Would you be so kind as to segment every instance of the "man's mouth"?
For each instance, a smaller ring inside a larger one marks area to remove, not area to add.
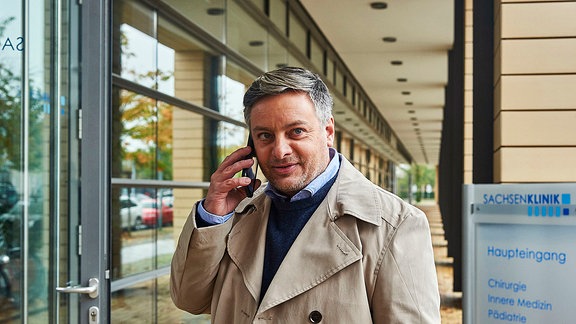
[[[275,172],[282,175],[287,175],[292,173],[296,168],[298,164],[294,163],[291,163],[287,164],[273,165],[272,168],[274,171]]]

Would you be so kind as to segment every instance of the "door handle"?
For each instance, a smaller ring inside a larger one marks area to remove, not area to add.
[[[57,291],[63,293],[75,293],[86,294],[91,298],[97,298],[99,294],[99,280],[96,278],[90,278],[87,287],[82,286],[78,286],[58,287],[56,289]]]

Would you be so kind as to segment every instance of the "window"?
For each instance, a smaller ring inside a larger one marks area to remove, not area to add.
[[[317,70],[323,72],[324,68],[324,51],[323,49],[318,42],[314,37],[311,37],[310,48],[310,59]]]
[[[307,31],[305,27],[298,17],[293,13],[295,12],[290,11],[289,22],[289,38],[299,50],[301,53],[306,54],[307,52]]]
[[[226,42],[229,47],[236,50],[243,56],[263,70],[267,68],[266,56],[268,44],[267,43],[267,32],[264,28],[251,18],[252,17],[233,1],[228,2],[229,7],[227,25],[227,37]]]
[[[182,15],[202,28],[211,35],[217,39],[223,42],[225,38],[226,15],[227,9],[225,0],[212,0],[208,1],[200,0],[162,0],[171,6]]]
[[[287,28],[286,24],[287,12],[287,6],[285,0],[269,0],[270,9],[269,10],[269,17],[276,27],[281,31],[284,36],[287,36]]]

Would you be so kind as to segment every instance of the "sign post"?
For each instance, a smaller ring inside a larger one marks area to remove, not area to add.
[[[576,288],[576,184],[541,184],[495,185],[464,185],[463,226],[464,257],[463,272],[463,318],[465,324],[480,323],[565,323],[576,319],[576,304],[573,299]]]

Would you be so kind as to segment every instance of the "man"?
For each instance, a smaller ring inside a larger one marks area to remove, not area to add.
[[[254,141],[255,154],[263,173],[269,182],[264,189],[257,190],[252,198],[247,198],[243,187],[252,183],[249,177],[234,177],[238,172],[253,165],[253,159],[244,159],[253,151],[248,145],[228,155],[214,173],[205,199],[195,205],[183,228],[172,262],[171,295],[176,306],[192,313],[211,313],[213,323],[436,323],[440,323],[438,288],[430,234],[427,219],[421,211],[370,182],[333,148],[334,134],[334,121],[331,113],[332,99],[326,86],[317,75],[300,68],[287,67],[261,75],[250,87],[244,97],[245,118]]]

